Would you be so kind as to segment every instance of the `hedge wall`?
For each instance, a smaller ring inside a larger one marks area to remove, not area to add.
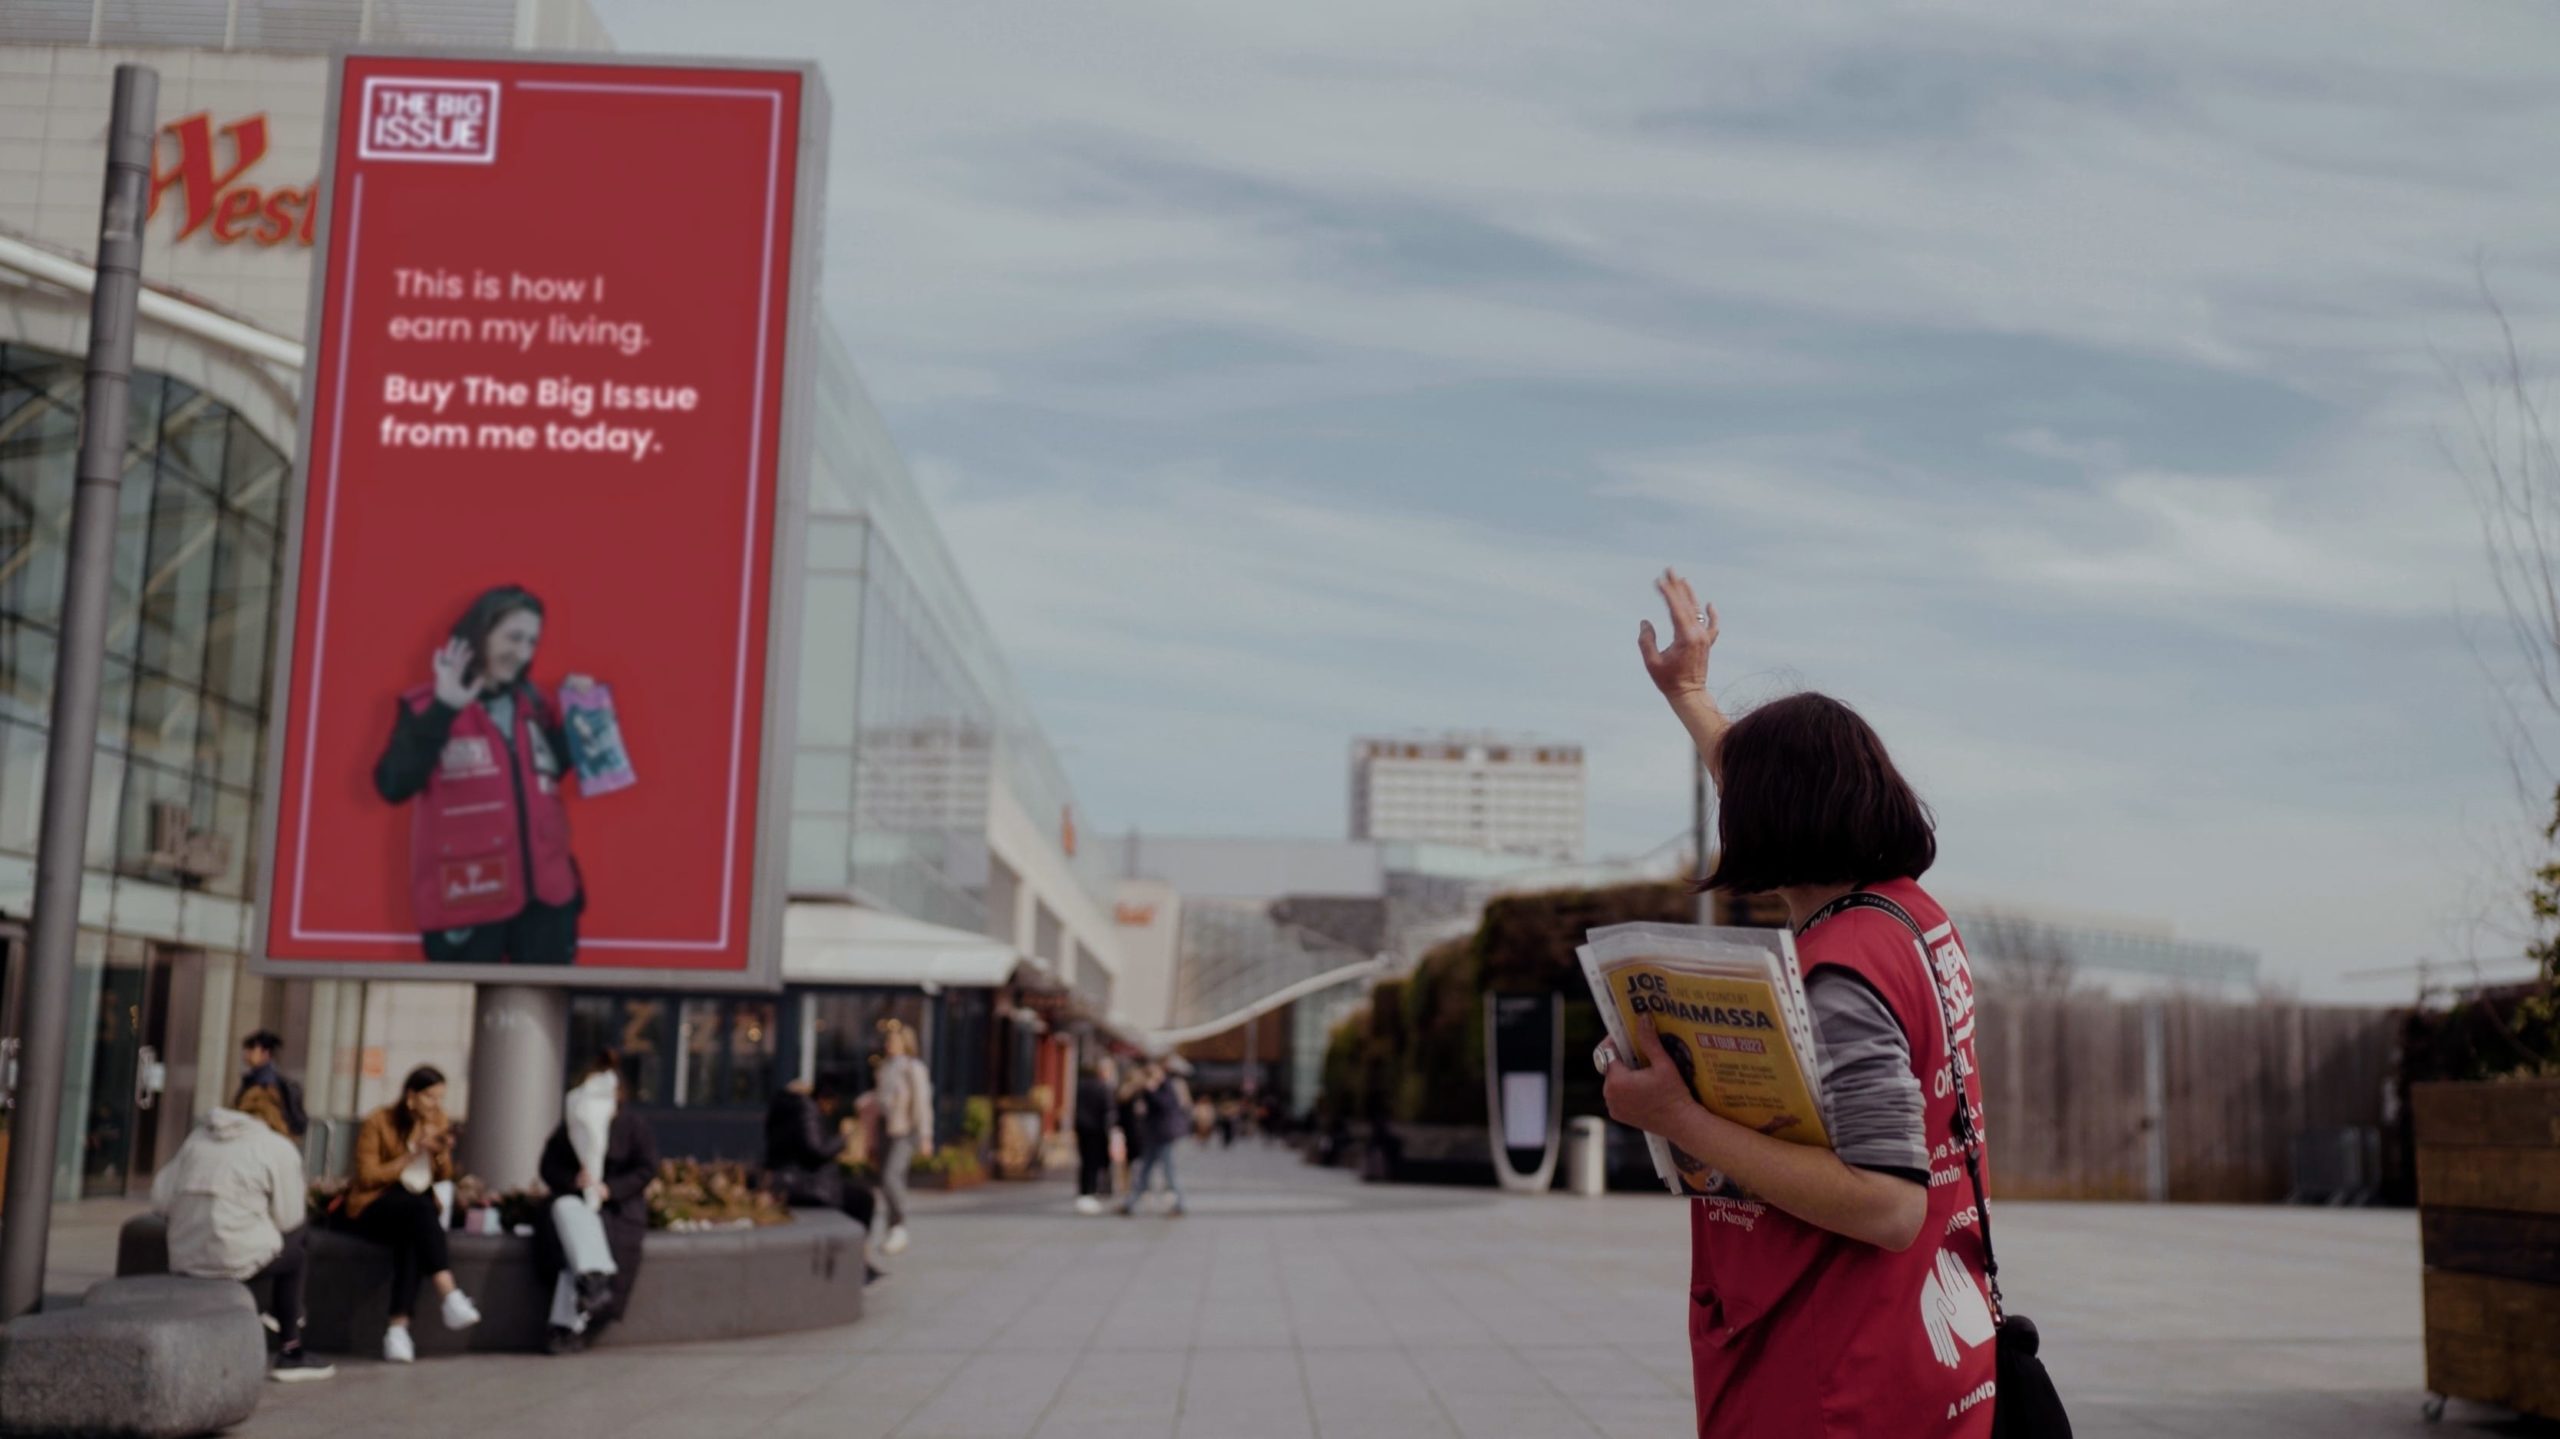
[[[1480,1124],[1486,1122],[1482,1007],[1485,994],[1554,992],[1564,997],[1566,1054],[1564,1103],[1566,1115],[1602,1113],[1599,1078],[1586,1059],[1605,1033],[1573,954],[1588,929],[1619,922],[1692,922],[1697,899],[1685,881],[1505,896],[1490,903],[1475,934],[1431,950],[1408,977],[1373,988],[1368,1009],[1338,1026],[1328,1042],[1319,1110],[1326,1116],[1432,1124]],[[1727,924],[1783,924],[1783,913],[1771,900],[1735,901],[1719,896],[1716,919]]]

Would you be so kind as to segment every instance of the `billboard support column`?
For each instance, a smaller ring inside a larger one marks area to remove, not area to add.
[[[139,278],[156,123],[158,73],[147,66],[121,64],[115,70],[83,404],[84,408],[55,692],[52,706],[23,1031],[22,1080],[7,1173],[7,1206],[0,1220],[0,1322],[32,1312],[42,1299],[70,1012],[107,615],[121,476],[128,450],[129,395],[139,297]]]
[[[561,988],[535,985],[480,985],[475,990],[474,1036],[469,1073],[469,1109],[458,1158],[461,1172],[476,1175],[501,1192],[526,1187],[536,1178],[541,1151],[563,1115],[569,994]]]

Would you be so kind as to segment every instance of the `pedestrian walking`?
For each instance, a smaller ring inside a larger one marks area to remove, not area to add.
[[[230,1108],[216,1107],[198,1124],[152,1184],[152,1207],[166,1218],[169,1272],[196,1277],[270,1283],[269,1312],[281,1341],[268,1377],[281,1382],[326,1379],[335,1369],[310,1357],[304,1349],[307,1198],[300,1152],[264,1120]],[[272,1105],[266,1089],[254,1086],[252,1091]]]
[[[410,1326],[422,1277],[440,1297],[441,1318],[448,1328],[458,1330],[478,1323],[482,1315],[452,1275],[446,1226],[433,1185],[453,1178],[454,1130],[443,1108],[446,1078],[432,1066],[421,1066],[405,1077],[400,1098],[368,1115],[359,1131],[354,1179],[345,1197],[344,1213],[355,1233],[391,1250],[393,1271],[382,1357],[389,1363],[414,1363],[415,1349]]]
[[[1708,693],[1708,660],[1719,626],[1685,581],[1667,571],[1656,587],[1670,606],[1674,641],[1658,651],[1650,622],[1639,631],[1644,664],[1711,771],[1720,799],[1720,858],[1701,888],[1778,895],[1795,930],[1822,1057],[1819,1081],[1834,1148],[1792,1145],[1714,1115],[1697,1102],[1647,1023],[1634,1035],[1638,1057],[1603,1046],[1606,1103],[1613,1118],[1662,1137],[1716,1170],[1716,1190],[1689,1207],[1692,1259],[1688,1321],[1699,1435],[1915,1436],[1980,1439],[1992,1434],[1997,1294],[1979,1200],[1965,1179],[1982,1164],[1980,1080],[1973,1067],[1971,980],[1960,941],[1944,911],[1917,883],[1936,857],[1932,821],[1873,730],[1845,704],[1820,694],[1796,694],[1729,722]]]
[[[918,1056],[914,1032],[897,1019],[882,1022],[884,1055],[878,1069],[875,1092],[878,1120],[886,1141],[881,1167],[881,1198],[888,1211],[889,1231],[881,1247],[883,1255],[896,1256],[910,1243],[907,1224],[909,1169],[917,1155],[934,1153],[933,1088],[929,1072]]]
[[[555,1285],[548,1349],[555,1354],[579,1353],[626,1313],[643,1261],[643,1243],[649,1227],[648,1192],[661,1167],[653,1130],[629,1108],[616,1054],[606,1051],[587,1066],[566,1107],[563,1123],[549,1138],[537,1165],[541,1180],[555,1195],[582,1201],[601,1228],[607,1260],[601,1269],[593,1263],[591,1231],[578,1242],[585,1255],[570,1253],[569,1233],[556,1225],[562,1204],[554,1202],[555,1231],[564,1271]],[[570,1269],[606,1276],[602,1285],[570,1281]],[[561,1306],[563,1282],[571,1288],[568,1307]]]
[[[1110,1192],[1110,1139],[1117,1099],[1115,1062],[1107,1055],[1091,1059],[1079,1081],[1075,1099],[1074,1122],[1079,1154],[1079,1186],[1076,1210],[1083,1215],[1099,1215]]]
[[[1151,1144],[1145,1097],[1150,1071],[1146,1062],[1131,1063],[1119,1083],[1115,1119],[1123,1153],[1116,1187],[1118,1192],[1125,1194],[1131,1191]]]
[[[1193,1107],[1186,1083],[1162,1064],[1152,1064],[1147,1071],[1144,1124],[1149,1127],[1149,1143],[1144,1160],[1140,1162],[1120,1212],[1125,1216],[1134,1216],[1138,1205],[1148,1192],[1154,1175],[1160,1171],[1173,1201],[1170,1216],[1183,1217],[1188,1207],[1175,1170],[1175,1149],[1193,1123]]]
[[[243,1075],[232,1109],[241,1109],[240,1099],[253,1090],[265,1090],[273,1095],[287,1137],[298,1140],[307,1133],[308,1121],[301,1085],[282,1074],[277,1062],[283,1049],[281,1038],[271,1031],[262,1029],[248,1036],[242,1043]]]
[[[832,1126],[827,1123],[810,1081],[796,1079],[786,1084],[769,1108],[765,1128],[765,1165],[768,1185],[792,1207],[835,1208],[865,1228],[866,1284],[885,1276],[866,1257],[874,1232],[876,1198],[871,1187],[847,1172],[840,1161],[857,1126],[850,1114]]]

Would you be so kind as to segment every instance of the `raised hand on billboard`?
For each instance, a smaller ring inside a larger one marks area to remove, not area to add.
[[[471,705],[477,699],[478,685],[468,677],[473,658],[470,644],[460,639],[452,639],[440,648],[433,656],[434,690],[437,701],[450,709],[461,710]]]

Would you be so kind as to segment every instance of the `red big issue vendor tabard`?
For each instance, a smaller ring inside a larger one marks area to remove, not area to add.
[[[1806,974],[1827,966],[1851,971],[1881,995],[1908,1038],[1923,1095],[1932,1160],[1927,1220],[1912,1248],[1897,1254],[1820,1229],[1744,1195],[1712,1196],[1691,1201],[1693,1266],[1688,1320],[1701,1436],[1895,1436],[1899,1439],[1988,1439],[1993,1415],[1995,1354],[1979,1221],[1961,1153],[1951,1136],[1959,1090],[1979,1120],[1980,1088],[1973,1061],[1974,1010],[1969,965],[1946,913],[1915,882],[1897,881],[1869,887],[1909,911],[1929,938],[1925,958],[1907,929],[1883,912],[1853,909],[1836,914],[1800,937],[1799,961]],[[1962,1078],[1949,1076],[1951,1046]]]

